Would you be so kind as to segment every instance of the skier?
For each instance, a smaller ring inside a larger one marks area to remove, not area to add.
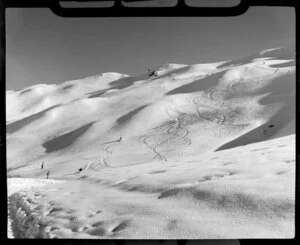
[[[84,169],[80,168],[78,169],[78,173],[79,173]]]
[[[117,142],[121,142],[122,141],[122,137],[120,137],[117,141]]]
[[[44,167],[44,161],[41,166],[41,169],[45,168]]]
[[[149,77],[156,76],[157,76],[157,72],[154,70],[148,69],[148,75]]]
[[[48,171],[47,174],[47,180],[50,174],[50,171]]]

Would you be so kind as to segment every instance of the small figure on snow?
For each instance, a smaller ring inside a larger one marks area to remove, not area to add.
[[[117,141],[117,142],[121,142],[123,138],[121,136]]]
[[[152,76],[156,77],[158,75],[156,71],[154,70],[148,69],[148,76],[150,77],[154,77]]]
[[[50,172],[49,170],[47,173],[47,180],[49,178]]]
[[[80,168],[78,169],[78,173],[79,173],[84,169]]]
[[[45,168],[44,167],[44,162],[42,162],[41,169]]]

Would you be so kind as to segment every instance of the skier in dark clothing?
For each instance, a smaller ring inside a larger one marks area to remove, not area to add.
[[[156,76],[158,75],[156,71],[154,70],[148,69],[148,75],[149,77]]]
[[[84,169],[80,168],[78,169],[78,173],[82,171]]]
[[[48,171],[47,174],[47,180],[50,174],[50,171]]]
[[[44,167],[44,161],[41,166],[41,169],[45,168]]]

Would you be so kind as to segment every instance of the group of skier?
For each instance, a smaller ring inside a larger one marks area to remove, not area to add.
[[[148,76],[150,77],[154,77],[158,76],[157,72],[155,70],[149,69],[148,70]],[[50,171],[48,170],[46,174],[46,178],[48,179],[50,175]],[[79,168],[77,173],[79,173],[83,171],[83,169],[81,168]],[[120,142],[122,141],[122,137],[121,137],[117,140],[116,141],[116,142]],[[41,167],[41,169],[44,169],[44,162],[42,162]]]
[[[50,171],[47,171],[46,176],[47,180],[48,179],[50,175]],[[122,142],[123,138],[121,137],[114,142]],[[79,173],[83,171],[83,168],[79,168],[78,170],[79,171],[75,173]],[[41,169],[44,169],[44,164],[46,163],[42,162],[41,167]]]
[[[46,178],[49,179],[50,173],[49,169],[46,174]],[[79,168],[77,173],[79,173],[83,171],[83,168]],[[44,167],[44,161],[41,165],[41,169],[45,168]]]
[[[47,171],[46,176],[47,176],[47,180],[48,179],[50,175],[50,171]],[[42,162],[41,167],[41,169],[44,169],[44,162]]]

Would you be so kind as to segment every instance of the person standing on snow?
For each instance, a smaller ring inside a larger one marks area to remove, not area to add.
[[[50,171],[48,171],[47,174],[47,180],[50,174]]]

